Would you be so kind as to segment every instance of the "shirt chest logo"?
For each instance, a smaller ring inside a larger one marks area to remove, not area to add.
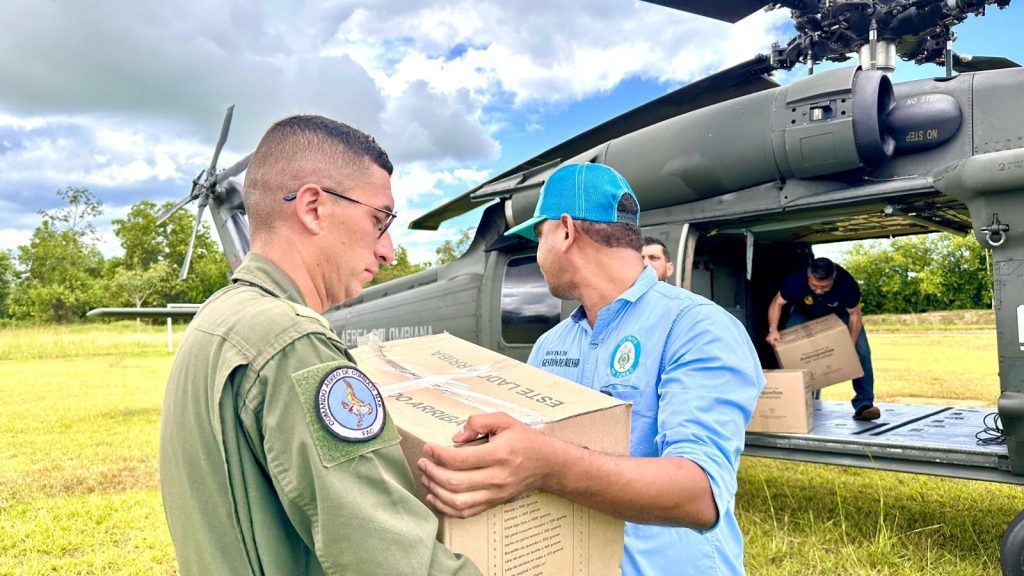
[[[374,383],[362,372],[354,367],[347,366],[336,368],[327,373],[321,381],[317,390],[317,411],[321,421],[333,435],[348,441],[367,441],[375,438],[383,431],[385,424],[385,414],[382,397]]]
[[[812,295],[807,295],[804,300],[804,303],[809,306],[814,304],[814,300]]]
[[[639,341],[635,336],[629,335],[621,339],[616,346],[610,362],[610,371],[612,376],[616,378],[622,378],[631,375],[636,369],[639,364],[641,352],[641,345]]]

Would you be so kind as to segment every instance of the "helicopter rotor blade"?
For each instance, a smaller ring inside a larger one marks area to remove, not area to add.
[[[756,92],[778,87],[777,83],[766,76],[773,68],[767,56],[761,55],[691,83],[631,110],[577,135],[498,175],[414,220],[408,227],[415,230],[437,230],[441,223],[471,210],[480,205],[471,198],[472,194],[487,185],[562,158],[571,158],[596,146],[635,131],[679,115]]]
[[[1018,63],[1004,57],[976,56],[961,55],[954,53],[953,58],[953,69],[960,73],[975,72],[1008,68],[1021,67]]]
[[[221,184],[227,180],[243,172],[247,169],[253,153],[250,153],[231,166],[221,171],[217,175],[216,180],[217,184]]]
[[[519,165],[491,179],[487,183],[497,181],[516,173],[544,164],[558,158],[570,158],[600,144],[682,114],[752,93],[778,87],[777,83],[765,76],[773,70],[768,57],[760,55],[751,59],[695,81],[579,134]]]
[[[230,105],[227,109],[222,124],[220,133],[211,161],[210,165],[207,171],[208,176],[214,174],[219,156],[224,145],[227,139],[233,114],[234,105]]]
[[[194,199],[191,193],[180,200],[172,206],[162,212],[159,216],[156,222],[157,226],[161,224],[175,212],[183,206]]]
[[[724,2],[709,2],[705,0],[643,0],[650,3],[664,6],[678,10],[727,22],[734,23],[753,13],[765,7],[771,1],[753,0],[736,0]]]
[[[191,258],[193,253],[195,243],[202,221],[203,213],[206,207],[206,202],[202,202],[199,206],[197,213],[195,225],[185,257],[182,269],[177,280],[183,281],[187,275],[190,265]]]

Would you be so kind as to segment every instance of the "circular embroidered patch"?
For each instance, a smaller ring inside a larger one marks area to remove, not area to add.
[[[616,346],[611,359],[610,367],[611,375],[616,378],[620,378],[628,376],[633,373],[639,364],[641,349],[641,345],[639,341],[635,336],[630,335],[622,338]]]
[[[335,436],[348,441],[367,441],[377,437],[384,430],[385,416],[382,397],[375,384],[359,369],[349,366],[336,368],[325,375],[321,381],[317,390],[317,411],[321,421]]]

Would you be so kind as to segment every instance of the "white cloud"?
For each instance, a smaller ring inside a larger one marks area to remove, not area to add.
[[[32,230],[24,228],[0,228],[0,250],[12,250],[17,247],[23,245],[27,245],[32,235]]]
[[[407,210],[425,198],[438,197],[451,197],[461,193],[487,180],[490,175],[489,171],[470,168],[436,169],[424,163],[420,162],[397,167],[392,180],[392,187],[398,208]]]
[[[7,128],[18,142],[9,144],[6,153],[0,155],[0,169],[6,182],[30,183],[56,189],[68,185],[101,186],[126,186],[146,181],[189,180],[192,174],[179,168],[196,162],[211,152],[193,141],[132,128],[104,125],[95,119],[87,117],[31,117],[8,123],[0,117],[0,129]]]
[[[367,68],[386,94],[399,94],[415,82],[424,82],[437,91],[449,94],[465,89],[481,107],[508,93],[519,106],[539,102],[573,101],[611,90],[626,77],[637,76],[669,83],[687,82],[767,50],[788,20],[787,11],[757,12],[734,26],[652,5],[609,0],[592,2],[587,11],[568,10],[564,4],[549,2],[483,2],[463,0],[454,2],[381,2],[356,11],[339,29],[339,44],[334,50],[347,54]]]
[[[547,110],[613,90],[623,79],[640,77],[673,86],[765,50],[786,14],[757,14],[733,26],[644,3],[594,0],[585,8],[544,0],[397,0],[281,3],[243,0],[159,2],[155,0],[86,1],[75,3],[18,3],[7,12],[18,25],[6,27],[0,45],[0,196],[13,200],[13,213],[25,218],[53,205],[55,189],[71,185],[87,185],[114,205],[145,199],[159,202],[184,196],[190,180],[208,164],[227,104],[236,104],[230,137],[219,163],[223,168],[252,150],[270,122],[293,113],[319,113],[340,119],[372,134],[385,146],[397,166],[394,184],[402,218],[478,185],[494,171],[479,168],[501,158],[500,133],[510,125],[520,132],[541,127]],[[407,240],[427,246],[444,238],[438,233],[410,233]]]
[[[446,226],[437,231],[408,230],[407,225],[427,211],[423,206],[432,207],[485,181],[490,177],[490,171],[471,168],[434,169],[423,162],[397,167],[392,179],[392,188],[399,217],[391,231],[393,243],[407,248],[413,262],[426,262],[435,260],[434,248],[447,239],[456,240],[462,229],[456,227]]]

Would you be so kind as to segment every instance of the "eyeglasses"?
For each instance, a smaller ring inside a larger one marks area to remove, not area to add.
[[[327,188],[320,186],[319,188],[324,192],[345,200],[368,207],[378,212],[383,213],[385,217],[382,222],[379,217],[375,217],[376,227],[379,232],[378,239],[382,237],[386,232],[397,216],[397,213],[373,206],[360,201]],[[282,197],[286,201],[293,201],[297,196],[298,192],[294,192]]]

